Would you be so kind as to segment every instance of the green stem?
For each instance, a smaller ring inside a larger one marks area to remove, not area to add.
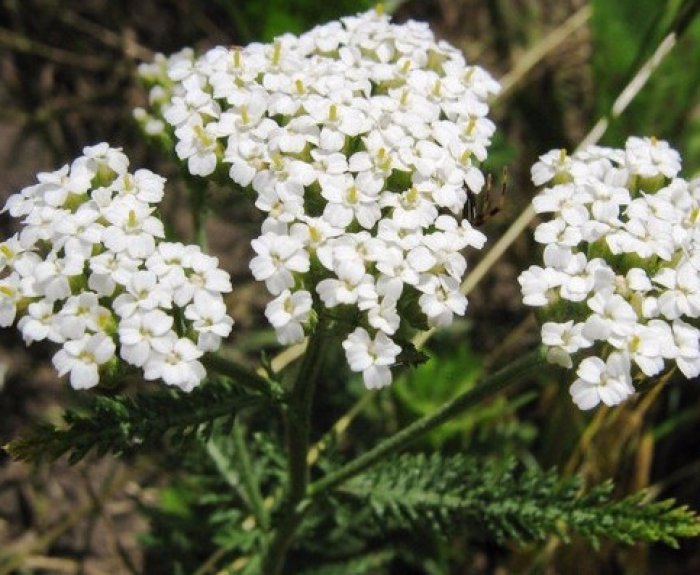
[[[307,461],[312,401],[329,338],[323,320],[319,320],[317,327],[311,337],[301,366],[292,390],[286,415],[286,428],[288,459],[288,480],[285,496],[281,506],[283,518],[270,543],[264,560],[262,572],[266,575],[278,575],[282,572],[287,552],[302,521],[307,506],[303,504],[309,481],[309,468]]]
[[[544,351],[541,347],[516,360],[496,373],[485,378],[482,383],[445,404],[432,414],[417,420],[394,435],[388,438],[336,471],[311,484],[308,489],[310,497],[315,497],[341,484],[348,479],[355,476],[392,453],[399,451],[426,433],[448,421],[468,408],[523,380],[522,376],[545,362]]]
[[[244,430],[240,421],[236,419],[233,430],[233,437],[234,443],[244,487],[251,510],[262,530],[266,531],[269,527],[269,519],[253,468],[249,452],[245,442]]]
[[[312,401],[324,354],[328,336],[323,327],[320,323],[311,338],[291,396],[288,418],[289,484],[289,495],[296,503],[305,497],[309,474],[307,462],[307,455],[309,448],[309,436]]]
[[[203,210],[193,212],[193,224],[195,231],[195,242],[200,247],[203,252],[207,252],[208,248],[208,244],[205,226],[204,223],[206,219],[206,212]]]

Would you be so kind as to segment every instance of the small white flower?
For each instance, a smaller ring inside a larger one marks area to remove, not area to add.
[[[419,304],[421,309],[428,319],[428,324],[432,327],[443,327],[451,325],[454,315],[463,316],[467,306],[467,299],[459,290],[459,282],[453,278],[444,275],[436,278],[434,282],[430,282],[431,287],[427,293],[423,293],[419,298]]]
[[[644,138],[630,137],[626,144],[626,163],[632,173],[648,178],[661,174],[668,178],[674,178],[681,169],[681,158],[677,151],[672,149],[667,142],[653,138]]]
[[[121,294],[114,300],[113,307],[116,313],[123,318],[129,317],[138,311],[149,311],[159,308],[171,309],[171,304],[172,296],[169,290],[157,281],[157,276],[152,271],[137,271],[129,278],[129,282],[125,285],[126,293]]]
[[[376,264],[378,270],[383,274],[389,277],[401,280],[403,283],[416,286],[420,278],[419,273],[413,266],[421,262],[409,262],[405,256],[403,250],[395,246],[390,246],[380,254]]]
[[[578,379],[571,385],[570,390],[573,400],[581,410],[591,409],[601,402],[609,406],[617,405],[634,393],[630,372],[630,365],[629,358],[623,353],[615,352],[610,354],[606,362],[597,357],[587,357],[581,363],[577,371]]]
[[[546,322],[542,325],[541,332],[542,343],[550,348],[547,351],[547,361],[569,369],[573,366],[571,355],[584,348],[590,347],[593,343],[583,336],[584,324],[574,324],[573,320],[563,323]]]
[[[115,187],[119,195],[127,195],[132,194],[141,202],[151,204],[157,204],[163,199],[164,191],[165,178],[145,169],[140,169],[132,174],[126,173],[119,179],[115,181]]]
[[[690,263],[681,264],[677,269],[664,267],[654,276],[653,281],[667,289],[658,297],[658,304],[661,314],[671,320],[677,319],[683,316],[695,318],[700,316],[700,276],[697,269]]]
[[[680,320],[673,321],[673,334],[676,351],[676,363],[683,374],[688,378],[693,378],[700,375],[700,331],[696,328]]]
[[[434,222],[438,215],[438,211],[433,201],[429,198],[427,194],[421,192],[419,188],[414,186],[399,194],[391,192],[384,192],[381,197],[380,205],[383,207],[392,207],[392,221],[400,228],[410,229],[409,230],[428,227]]]
[[[588,305],[595,313],[586,320],[583,335],[592,341],[606,340],[614,345],[619,346],[623,340],[633,332],[637,319],[637,314],[629,303],[621,296],[617,294],[609,294],[597,293],[587,301]]]
[[[383,276],[378,281],[376,287],[376,291],[372,290],[361,295],[358,305],[359,309],[366,310],[369,324],[373,327],[389,335],[393,335],[398,329],[400,325],[400,317],[397,310],[397,305],[403,289],[403,284],[400,279]]]
[[[0,280],[0,327],[8,327],[14,322],[17,310],[17,304],[22,297],[20,285],[20,278],[15,272]]]
[[[127,170],[129,165],[129,161],[127,157],[120,148],[111,148],[108,144],[103,142],[92,146],[87,146],[83,148],[83,154],[87,160],[79,159],[75,162],[79,164],[85,161],[86,165],[91,171],[96,172],[103,166],[109,168],[115,175],[123,175]]]
[[[215,296],[206,291],[199,291],[194,294],[193,302],[185,308],[185,317],[192,322],[192,326],[198,334],[197,346],[203,351],[215,351],[220,347],[222,338],[228,337],[232,329],[233,319],[226,312],[226,307],[221,296]]]
[[[186,246],[178,242],[160,242],[155,252],[148,257],[145,263],[147,269],[156,273],[160,281],[174,289],[181,286],[185,281],[185,263],[190,261],[191,257],[200,252],[200,247],[193,245]]]
[[[264,280],[269,291],[274,295],[278,295],[285,290],[294,286],[293,272],[308,272],[310,265],[309,256],[298,239],[289,236],[267,233],[252,241],[253,248],[258,255],[250,261],[250,268],[256,280]]]
[[[131,275],[139,269],[139,260],[133,259],[125,252],[116,253],[107,251],[92,257],[89,261],[89,266],[92,272],[88,279],[88,287],[92,290],[104,296],[111,296],[115,289],[116,285],[125,285],[129,282]]]
[[[4,271],[8,266],[13,267],[16,260],[24,253],[26,248],[20,242],[17,234],[16,234],[0,244],[0,272]]]
[[[121,320],[118,330],[119,340],[121,345],[120,354],[123,359],[134,366],[141,367],[150,359],[153,353],[166,353],[170,348],[169,340],[175,335],[171,328],[174,322],[173,318],[159,309],[145,312],[137,312],[132,315]]]
[[[322,195],[328,202],[324,209],[324,217],[331,225],[341,228],[346,228],[355,219],[364,228],[371,229],[381,217],[381,211],[378,201],[378,194],[382,187],[382,180],[376,180],[359,175],[355,178],[348,174],[340,176],[327,176],[320,179]]]
[[[347,360],[351,370],[357,372],[362,372],[365,385],[368,389],[377,389],[388,386],[392,381],[390,366],[395,363],[396,358],[401,351],[400,347],[393,342],[385,333],[379,331],[373,340],[368,332],[362,328],[358,327],[351,333],[343,343]]]
[[[314,218],[303,216],[300,221],[292,225],[290,232],[291,236],[300,240],[305,248],[311,251],[315,251],[319,249],[323,252],[325,248],[329,248],[330,244],[329,240],[343,235],[344,230],[332,225],[322,217]],[[327,255],[325,266],[327,262],[332,262],[332,248]],[[332,263],[328,263],[327,267],[332,267]],[[319,258],[323,257],[320,252]]]
[[[205,367],[197,360],[204,354],[192,341],[186,338],[178,338],[174,335],[164,340],[160,351],[152,354],[144,366],[144,378],[148,380],[161,379],[164,383],[178,387],[184,391],[188,392],[198,385],[206,375]]]
[[[531,172],[532,180],[535,186],[541,186],[556,178],[565,181],[571,177],[572,161],[571,157],[563,150],[553,150],[540,157],[538,162],[533,165]]]
[[[67,341],[63,344],[63,348],[56,353],[53,358],[53,363],[60,377],[70,372],[70,384],[75,389],[86,389],[96,386],[99,382],[99,367],[114,357],[116,346],[110,337],[103,333],[98,333],[91,335],[86,334],[79,339]]]
[[[178,140],[175,150],[179,158],[187,161],[188,169],[191,174],[204,177],[208,176],[215,171],[217,164],[217,133],[215,123],[210,123],[205,126],[201,125],[201,119],[197,118],[190,124],[185,124],[176,129],[175,134]]]
[[[583,194],[573,184],[563,184],[548,188],[533,199],[532,203],[533,207],[537,213],[553,213],[555,217],[560,218],[567,225],[576,227],[581,226],[590,219],[590,215],[586,204],[590,199],[587,195]]]
[[[155,251],[155,238],[164,238],[164,231],[162,221],[151,215],[154,209],[132,196],[126,196],[116,200],[103,211],[105,217],[111,225],[104,231],[104,242],[108,249],[117,253],[125,250],[131,258],[145,258]]]
[[[289,223],[301,218],[304,214],[304,203],[303,196],[282,186],[270,186],[261,190],[255,203],[256,208],[268,213],[270,218],[285,223]]]
[[[302,341],[304,337],[304,331],[303,327],[309,320],[312,307],[312,298],[310,293],[306,291],[297,291],[292,294],[289,290],[285,290],[267,305],[265,312],[267,319],[275,329],[279,342],[283,345],[288,345]]]
[[[43,261],[37,265],[34,271],[35,286],[38,292],[50,301],[54,301],[64,299],[70,296],[72,292],[69,280],[69,278],[82,275],[85,261],[81,254],[74,254],[61,258],[52,253]]]
[[[18,328],[22,333],[25,343],[28,345],[36,341],[41,341],[47,339],[54,342],[59,343],[63,342],[65,338],[57,328],[55,319],[56,319],[53,308],[53,304],[44,300],[30,303],[27,309],[27,314],[20,319],[18,323]]]
[[[98,294],[90,292],[83,292],[66,300],[56,318],[56,327],[62,336],[68,340],[76,340],[82,337],[87,330],[94,332],[104,331],[111,323],[112,315],[110,311],[99,304]]]
[[[183,260],[185,271],[182,283],[178,284],[172,281],[172,286],[176,287],[173,298],[176,305],[183,307],[193,299],[197,293],[203,292],[216,296],[222,293],[229,293],[232,289],[229,274],[218,267],[218,258],[206,255],[197,250],[187,250]]]
[[[361,262],[345,262],[336,266],[336,270],[337,278],[330,278],[320,281],[316,287],[316,291],[326,307],[332,308],[340,304],[355,304],[364,293],[366,298],[374,292],[374,281],[370,275],[365,273],[365,269]]]
[[[99,211],[89,204],[82,204],[75,213],[57,220],[53,228],[58,237],[54,241],[54,248],[63,248],[67,254],[80,253],[85,260],[92,255],[93,247],[102,242],[104,226],[97,221],[101,215]]]
[[[669,343],[673,340],[671,328],[665,321],[657,320],[652,320],[647,325],[637,324],[633,333],[630,337],[627,346],[630,357],[643,373],[649,377],[659,374],[664,369],[664,358],[673,355],[676,347]]]
[[[529,306],[540,307],[549,304],[554,296],[552,289],[561,286],[561,274],[552,268],[542,268],[538,266],[532,266],[527,270],[522,272],[518,278],[523,294],[523,303]]]
[[[568,225],[565,221],[559,219],[555,219],[548,222],[543,223],[537,226],[534,237],[537,242],[544,244],[556,243],[562,246],[573,247],[579,244],[582,240],[582,235],[581,230],[577,227]]]

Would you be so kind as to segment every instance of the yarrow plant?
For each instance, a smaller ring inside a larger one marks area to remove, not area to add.
[[[0,326],[17,325],[26,343],[47,340],[60,346],[52,363],[79,390],[135,372],[170,386],[120,394],[113,389],[65,415],[65,426],[39,425],[6,447],[18,460],[67,455],[73,463],[91,451],[120,454],[166,446],[181,447],[177,477],[186,479],[173,528],[164,509],[154,510],[150,545],[164,544],[162,571],[203,573],[214,570],[247,575],[448,572],[453,535],[530,543],[578,533],[594,544],[603,536],[625,543],[675,541],[700,533],[696,515],[670,501],[650,502],[644,493],[613,501],[610,483],[583,490],[580,482],[543,471],[533,462],[524,470],[510,454],[526,451],[531,431],[508,433],[518,450],[485,433],[473,458],[453,452],[399,454],[416,440],[525,378],[548,361],[578,371],[570,392],[581,409],[617,404],[635,391],[635,382],[677,366],[688,378],[700,374],[700,233],[700,183],[679,179],[680,157],[665,142],[631,137],[625,150],[591,147],[570,156],[558,150],[545,155],[532,169],[533,182],[544,188],[534,201],[535,211],[553,218],[539,225],[534,238],[544,245],[544,266],[533,266],[520,276],[525,304],[539,309],[543,344],[485,377],[477,360],[426,368],[431,409],[416,401],[422,415],[389,437],[377,441],[373,431],[400,426],[376,420],[352,441],[337,441],[375,394],[366,391],[331,427],[328,419],[357,391],[323,372],[338,354],[369,390],[383,388],[427,357],[418,352],[422,338],[466,313],[466,248],[483,248],[487,238],[463,214],[478,211],[475,198],[487,185],[484,164],[496,127],[487,114],[500,84],[421,23],[393,24],[380,8],[264,44],[213,48],[199,55],[189,48],[140,66],[139,75],[149,88],[148,106],[134,111],[142,130],[178,162],[190,196],[197,246],[169,240],[159,210],[166,179],[142,168],[132,173],[125,153],[104,143],[85,148],[82,156],[9,198],[5,209],[20,230],[0,245]],[[218,354],[234,326],[223,297],[233,290],[228,273],[204,250],[208,184],[250,200],[262,214],[252,245],[251,273],[270,293],[264,313],[284,351],[272,359],[263,352],[258,370],[237,361],[266,339]],[[450,449],[480,425],[507,413],[517,426],[519,399],[494,403],[462,426]],[[313,412],[317,384],[325,386],[322,418]],[[444,386],[430,374],[450,373]]]
[[[543,322],[541,336],[550,362],[575,370],[578,376],[570,388],[573,399],[581,409],[590,409],[601,403],[614,406],[636,392],[634,383],[663,372],[671,362],[689,379],[700,375],[700,239],[698,223],[700,212],[700,180],[687,181],[678,176],[681,169],[681,156],[665,142],[651,138],[630,137],[624,149],[590,147],[570,156],[563,150],[555,150],[541,157],[531,170],[534,184],[545,187],[532,202],[536,212],[552,216],[536,227],[535,240],[544,245],[544,266],[532,266],[519,277],[525,304],[535,307]]]
[[[413,22],[397,26],[378,10],[317,27],[302,36],[285,35],[270,45],[253,44],[243,48],[215,48],[196,58],[190,49],[141,67],[141,76],[151,83],[151,111],[136,111],[147,132],[172,136],[177,154],[192,175],[207,176],[217,172],[245,190],[265,214],[261,236],[251,242],[256,254],[249,267],[274,297],[265,312],[283,345],[299,342],[319,316],[329,315],[328,309],[347,317],[356,326],[343,343],[351,370],[362,372],[367,388],[380,388],[391,383],[390,367],[401,352],[400,337],[408,328],[449,325],[455,315],[464,315],[468,301],[458,288],[468,264],[461,252],[466,247],[482,248],[486,238],[462,216],[468,193],[479,194],[486,180],[478,165],[485,160],[495,126],[488,118],[488,100],[500,87],[483,68],[465,63],[462,53],[443,41],[437,42],[426,24]]]
[[[16,321],[26,343],[47,340],[62,345],[52,360],[60,375],[70,374],[70,383],[76,390],[97,386],[101,374],[117,373],[120,359],[128,365],[142,369],[145,380],[161,380],[189,392],[206,376],[199,358],[206,352],[216,351],[231,331],[233,320],[227,315],[222,294],[232,291],[228,273],[218,268],[218,259],[202,253],[199,247],[164,241],[164,227],[155,210],[164,193],[165,179],[143,168],[131,174],[127,157],[119,150],[104,144],[84,148],[83,155],[55,172],[39,174],[37,183],[8,198],[4,211],[21,221],[21,230],[0,245],[0,325],[7,327]]]

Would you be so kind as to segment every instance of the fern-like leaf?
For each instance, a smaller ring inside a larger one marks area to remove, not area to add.
[[[171,442],[178,444],[197,432],[206,438],[211,435],[215,421],[228,417],[231,422],[236,413],[242,410],[267,403],[267,397],[244,390],[238,385],[226,379],[216,379],[208,381],[190,393],[169,389],[162,389],[156,392],[110,398],[97,396],[91,399],[84,410],[68,410],[64,415],[65,426],[58,427],[50,424],[38,424],[4,447],[13,459],[33,462],[42,459],[54,460],[67,453],[71,463],[76,463],[93,450],[99,457],[109,452],[119,454],[161,445],[163,437],[167,435]]]
[[[554,533],[567,541],[573,533],[581,535],[595,546],[602,537],[629,544],[637,542],[662,542],[675,547],[679,538],[700,535],[700,523],[696,514],[684,506],[676,506],[673,500],[647,502],[646,493],[641,492],[620,500],[611,499],[613,487],[610,481],[582,493],[579,479],[561,479],[556,472],[533,469],[517,472],[513,460],[506,464],[480,461],[468,457],[415,454],[406,454],[388,461],[351,480],[339,490],[342,495],[349,496],[355,503],[368,504],[383,524],[392,524],[409,529],[414,525],[429,526],[443,532],[465,527],[475,534],[487,533],[501,541],[510,539],[522,542],[542,540]]]

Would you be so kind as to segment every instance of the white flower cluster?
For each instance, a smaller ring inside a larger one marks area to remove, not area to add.
[[[352,316],[358,328],[343,342],[351,369],[363,372],[365,384],[372,389],[390,384],[390,368],[401,349],[391,338],[409,314],[398,311],[417,302],[421,325],[448,325],[455,314],[463,315],[467,302],[458,289],[467,264],[460,251],[469,246],[482,247],[486,239],[462,217],[468,191],[478,193],[485,183],[479,164],[484,160],[495,126],[488,118],[487,98],[500,87],[482,68],[466,64],[462,53],[445,42],[436,42],[426,23],[393,24],[378,10],[322,25],[301,36],[283,35],[269,45],[253,44],[243,48],[216,47],[197,59],[189,49],[141,68],[142,77],[154,84],[150,94],[152,113],[137,109],[136,115],[150,133],[173,133],[176,153],[195,175],[226,174],[255,198],[255,205],[267,215],[261,234],[252,244],[256,254],[250,265],[253,273],[275,297],[265,312],[283,345],[299,341],[321,307],[362,312]]]
[[[60,375],[69,374],[73,388],[91,388],[99,382],[100,372],[116,369],[119,355],[126,363],[143,369],[146,380],[159,379],[188,391],[202,380],[206,372],[198,359],[206,352],[216,350],[234,322],[226,313],[222,293],[232,291],[228,274],[218,268],[218,259],[203,254],[198,247],[163,241],[163,223],[154,215],[155,207],[162,199],[165,179],[147,170],[128,171],[129,160],[121,151],[103,144],[84,148],[83,155],[54,173],[38,173],[38,183],[10,196],[3,211],[22,221],[21,231],[0,244],[0,326],[11,326],[19,314],[18,326],[27,344],[45,339],[63,345],[52,360]]]
[[[573,368],[572,355],[581,351],[584,357],[577,366],[577,378],[569,390],[580,409],[589,409],[599,404],[616,405],[635,392],[634,381],[660,374],[671,360],[688,379],[700,375],[700,225],[700,180],[688,182],[678,176],[682,159],[666,142],[650,138],[630,137],[624,150],[592,147],[570,156],[558,149],[541,157],[531,170],[535,185],[547,185],[533,201],[536,213],[552,215],[552,219],[538,225],[534,239],[544,245],[544,267],[532,266],[519,277],[525,304],[542,308],[542,340],[548,348],[548,361]]]

